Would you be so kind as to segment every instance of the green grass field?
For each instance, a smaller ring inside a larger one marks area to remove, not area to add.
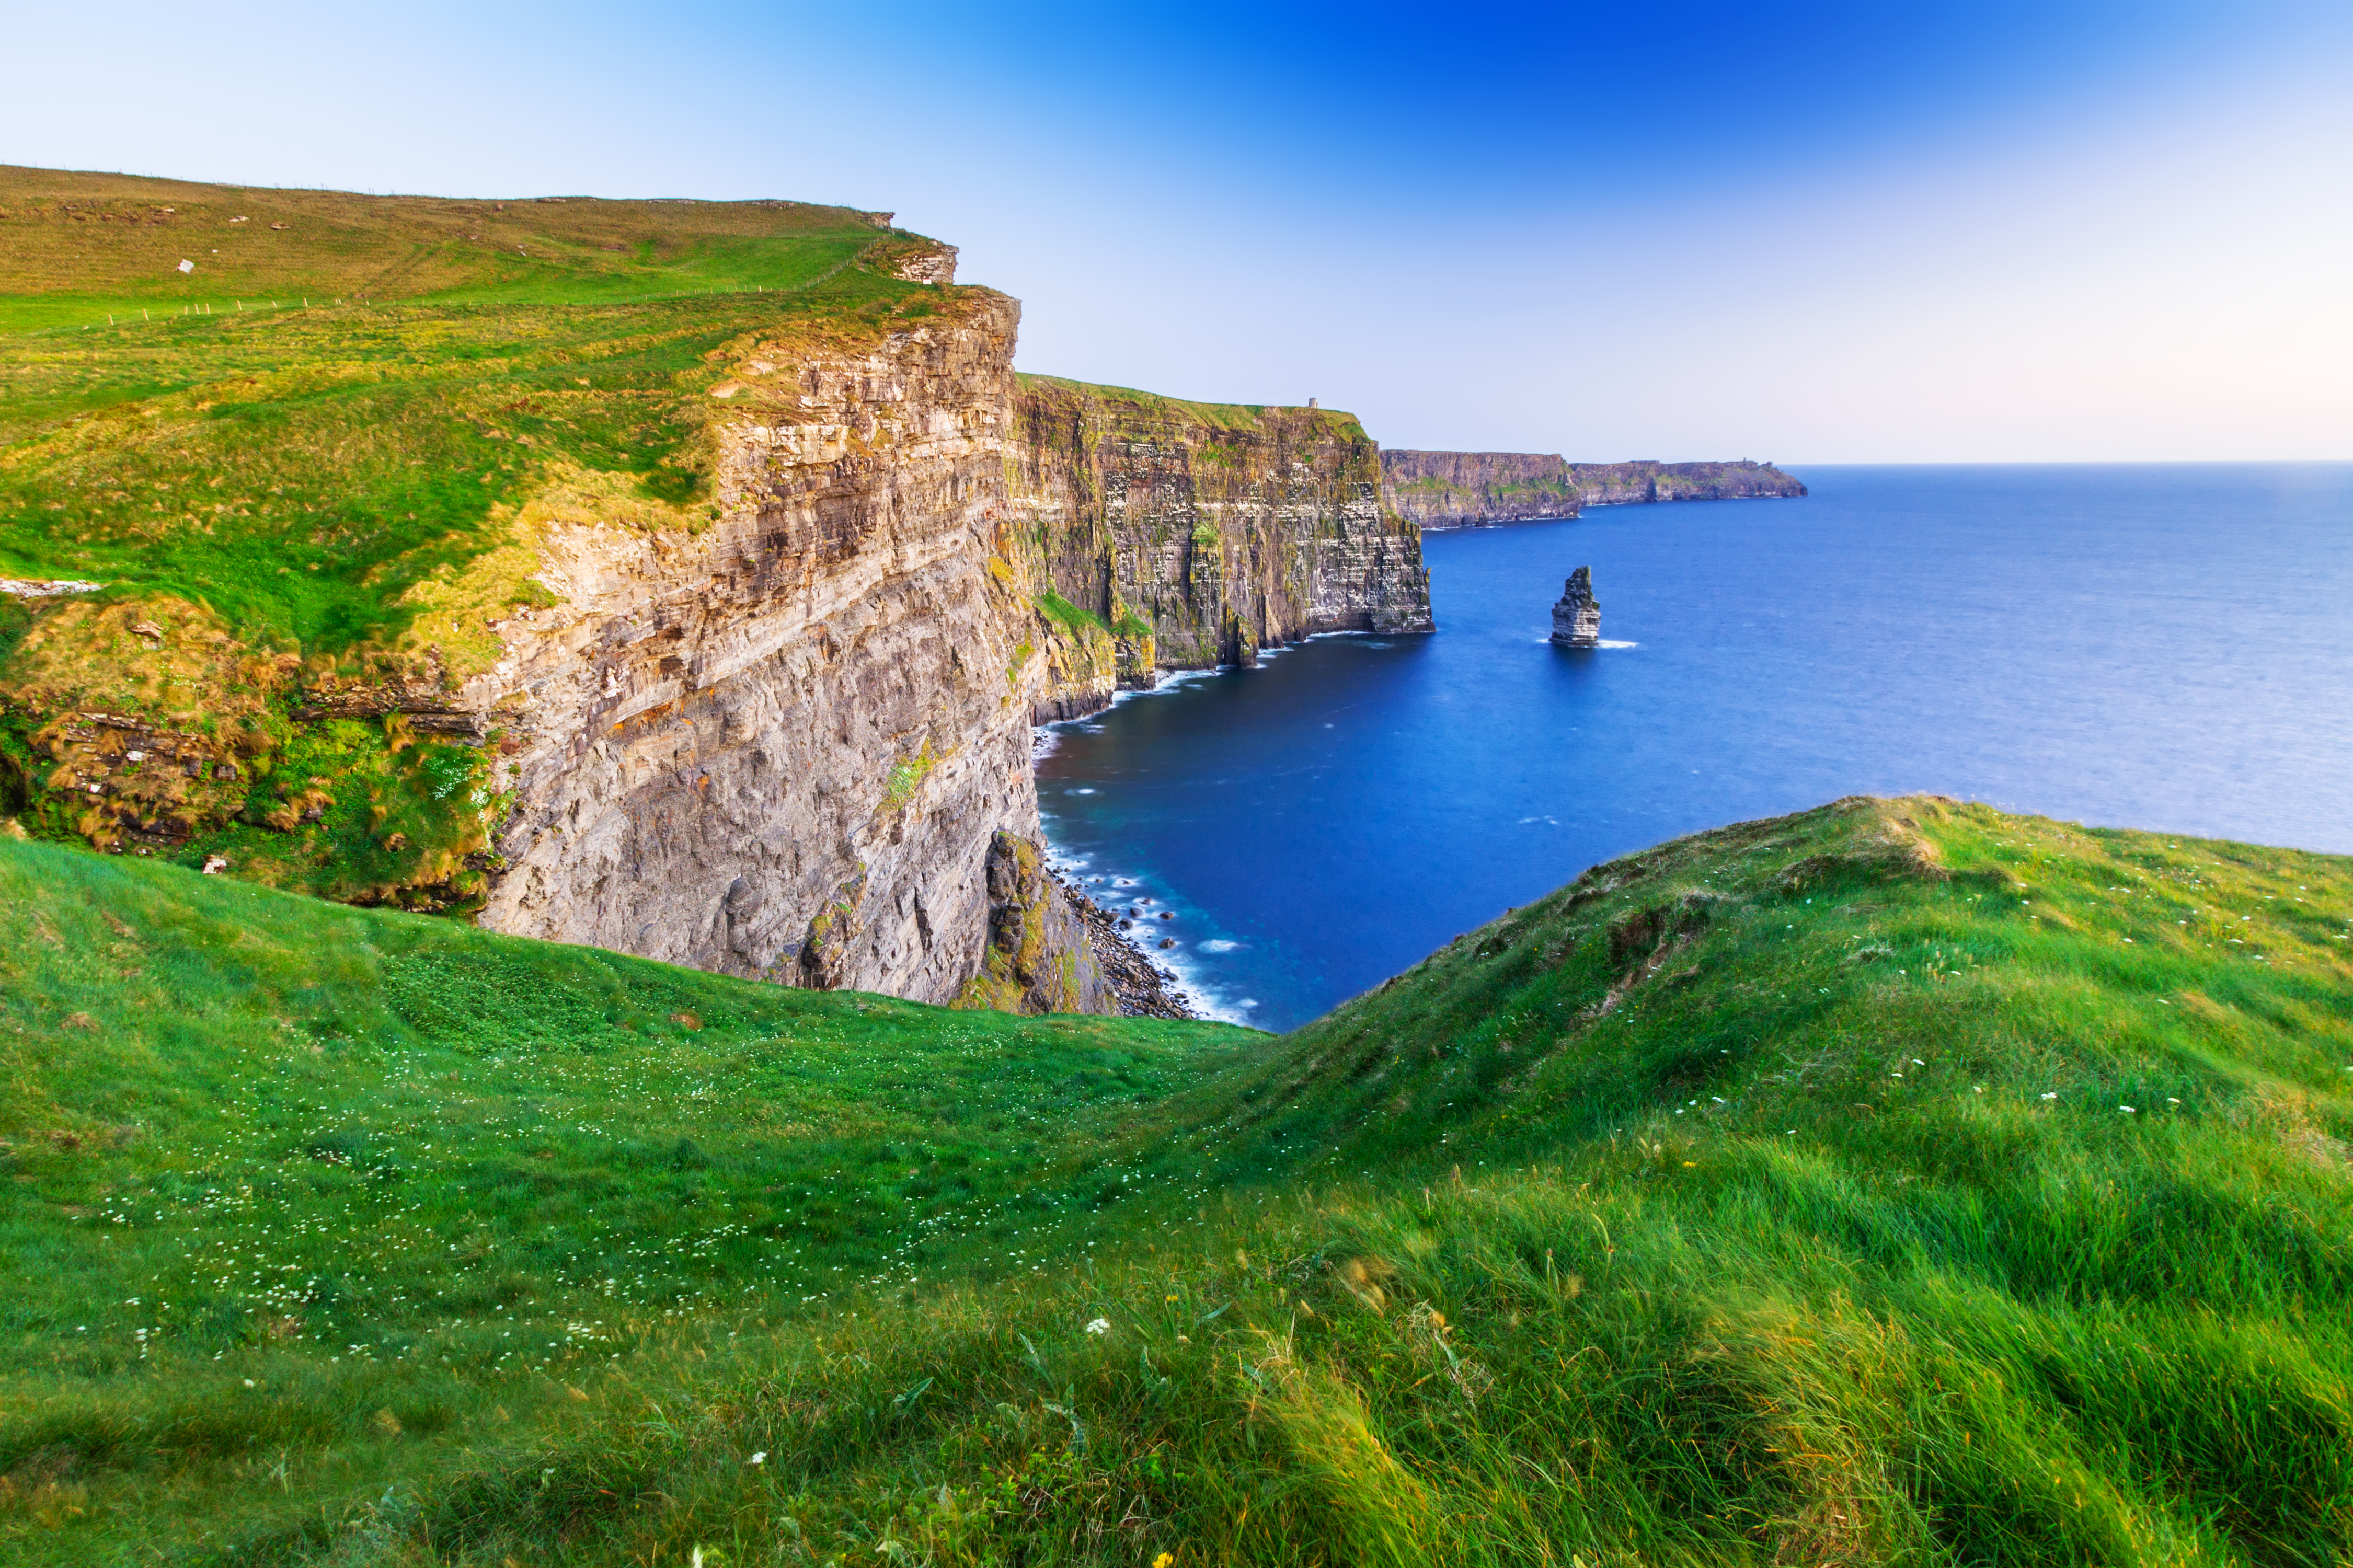
[[[429,692],[491,667],[507,618],[553,603],[537,543],[551,519],[691,531],[710,523],[714,426],[743,407],[711,396],[752,346],[858,350],[967,307],[976,292],[892,277],[894,262],[930,245],[848,209],[783,202],[463,201],[268,191],[0,167],[0,577],[100,584],[96,593],[25,600],[0,595],[0,809],[44,838],[166,853],[189,867],[225,854],[237,875],[356,901],[466,909],[478,895],[501,782],[444,744],[416,746],[377,724],[305,717],[322,693],[401,684]],[[105,747],[63,732],[94,711],[169,731],[169,762],[88,788]],[[455,792],[419,777],[465,763],[475,774]]]
[[[2345,858],[2075,826],[1916,799],[1854,803],[1683,840],[1593,871],[1292,1036],[1098,1018],[1028,1020],[763,987],[45,846],[0,842],[0,1555],[23,1563],[2344,1563],[2353,1544],[2353,868]]]

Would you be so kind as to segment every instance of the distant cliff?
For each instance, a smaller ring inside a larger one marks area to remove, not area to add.
[[[1521,521],[1575,517],[1584,506],[1699,500],[1796,497],[1807,494],[1804,484],[1767,464],[1755,462],[1571,464],[1559,455],[1515,453],[1466,453],[1393,449],[1382,452],[1384,496],[1392,508],[1425,529],[1437,530]]]
[[[1328,631],[1419,632],[1431,627],[1419,529],[1382,504],[1381,454],[1352,415],[1313,408],[1198,404],[1049,377],[1021,375],[1007,455],[1008,495],[996,551],[1019,588],[1035,597],[1054,678],[1038,693],[1036,718],[1066,717],[1103,706],[1115,688],[1150,685],[1154,670],[1254,664],[1259,649]]]
[[[1668,464],[1650,461],[1568,465],[1568,471],[1585,506],[1707,500],[1795,498],[1809,493],[1800,480],[1767,464],[1746,459],[1738,461]]]

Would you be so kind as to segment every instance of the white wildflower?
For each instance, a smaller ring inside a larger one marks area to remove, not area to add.
[[[1085,1325],[1085,1331],[1092,1335],[1100,1335],[1107,1333],[1112,1326],[1107,1319],[1099,1317]]]

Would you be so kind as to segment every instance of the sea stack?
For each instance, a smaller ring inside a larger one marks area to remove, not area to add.
[[[1579,565],[1567,580],[1563,595],[1553,608],[1552,643],[1573,647],[1592,648],[1599,646],[1599,605],[1593,593],[1589,567]]]

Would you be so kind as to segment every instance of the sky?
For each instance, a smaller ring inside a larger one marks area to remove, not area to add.
[[[124,0],[98,32],[72,6],[0,0],[11,84],[0,100],[0,162],[250,184],[459,195],[779,196],[895,210],[902,225],[962,247],[961,276],[1024,300],[1020,367],[1214,401],[1304,402],[1355,410],[1386,446],[1563,452],[1577,460],[1757,458],[1788,462],[2353,459],[2353,6],[2310,0],[1752,4],[952,5],[907,0],[885,7],[676,0],[662,7],[417,0],[397,8]]]

